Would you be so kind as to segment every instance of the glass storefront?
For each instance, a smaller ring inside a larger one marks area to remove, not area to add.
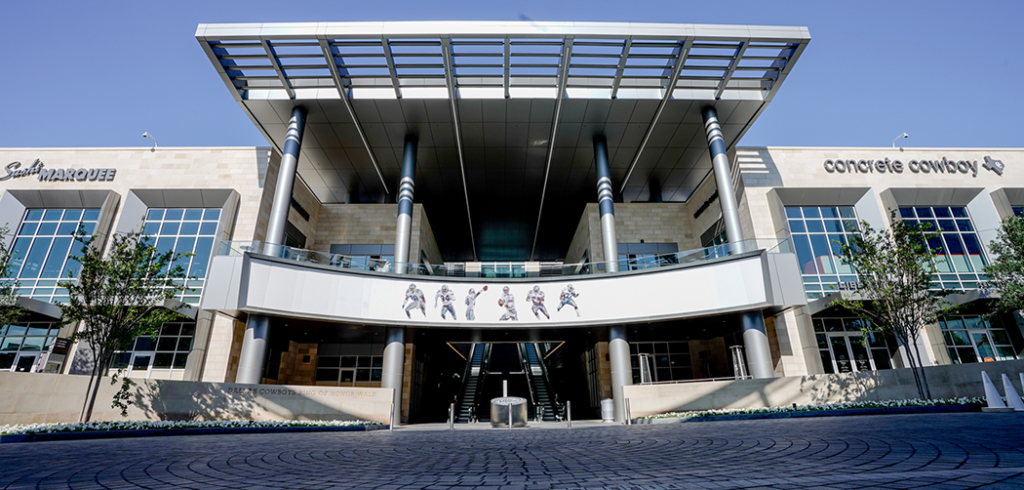
[[[16,294],[42,301],[56,303],[67,302],[68,290],[58,287],[58,282],[73,280],[80,268],[80,264],[69,256],[78,253],[80,246],[76,249],[74,236],[81,227],[85,235],[95,234],[99,216],[99,209],[48,209],[27,209],[13,241],[9,277],[18,278],[21,287]]]
[[[893,368],[892,359],[896,351],[896,341],[880,332],[870,329],[870,323],[861,318],[813,318],[813,325],[819,352],[825,373],[830,374],[880,370]]]
[[[928,226],[928,233],[940,233],[937,237],[928,240],[929,246],[935,254],[935,266],[937,274],[933,276],[932,289],[940,289],[969,290],[978,288],[979,281],[988,280],[982,271],[987,262],[982,246],[966,208],[961,206],[925,206],[921,207],[900,207],[899,212],[902,219],[906,222]]]
[[[317,367],[315,380],[317,385],[333,386],[380,387],[382,377],[382,356],[357,355],[322,355],[317,357]]]
[[[986,318],[978,316],[950,316],[942,319],[939,323],[951,361],[956,364],[979,362],[988,362],[1017,359],[1017,350],[1009,333],[1002,321],[997,317]]]
[[[645,372],[650,369],[650,381],[657,382],[694,379],[689,342],[683,341],[675,342],[630,342],[632,372],[634,384],[641,384],[641,362],[646,363]]]
[[[59,325],[51,322],[30,322],[19,325],[5,325],[0,328],[0,371],[25,372],[30,372],[36,364],[43,352],[47,351],[59,333]]]
[[[186,303],[194,305],[198,304],[214,244],[221,209],[166,209],[150,208],[147,213],[143,233],[156,247],[161,254],[172,250],[175,254],[195,253],[194,255],[180,258],[172,263],[171,267],[181,266],[185,277],[191,277],[186,284],[190,289],[185,290],[178,299]]]
[[[115,354],[111,364],[111,369],[126,369],[129,377],[141,378],[174,379],[183,372],[186,366],[188,356],[192,348],[196,324],[189,322],[173,322],[164,324],[156,335],[149,337],[140,337],[136,339],[131,349]]]
[[[851,267],[843,263],[842,248],[853,237],[860,234],[857,216],[852,206],[788,206],[785,210],[806,293],[809,299],[820,298],[838,291],[841,284],[856,283],[857,277]]]

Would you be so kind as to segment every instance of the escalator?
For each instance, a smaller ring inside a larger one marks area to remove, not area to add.
[[[477,398],[482,381],[486,376],[487,365],[489,360],[490,344],[474,344],[471,349],[470,357],[467,363],[467,369],[464,378],[463,392],[459,401],[457,412],[456,422],[461,423],[469,422],[470,415],[472,410],[477,404]]]
[[[543,361],[538,354],[537,345],[533,343],[520,344],[521,361],[529,383],[532,406],[531,415],[535,420],[537,411],[543,409],[543,421],[557,421],[558,409],[554,396],[551,390],[546,368]]]

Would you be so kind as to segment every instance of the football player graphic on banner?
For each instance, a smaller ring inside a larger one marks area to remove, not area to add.
[[[456,299],[455,293],[446,285],[442,285],[441,289],[436,293],[435,300],[435,309],[437,308],[439,298],[442,303],[441,315],[442,319],[446,319],[446,313],[450,312],[453,320],[457,320],[455,310],[453,304]]]
[[[572,306],[575,310],[578,318],[580,315],[578,307],[574,299],[579,296],[571,284],[568,284],[566,288],[563,289],[560,295],[560,304],[556,311],[560,311],[566,305]]]
[[[410,312],[415,309],[420,309],[424,317],[426,316],[425,299],[424,293],[420,289],[416,288],[415,284],[410,284],[410,285],[405,294],[405,299],[402,306],[403,307],[408,318],[412,318]]]
[[[539,315],[543,313],[547,319],[551,319],[544,304],[545,296],[538,285],[535,285],[531,291],[526,295],[526,300],[532,303],[532,311],[537,319],[539,319]]]
[[[506,310],[504,314],[500,317],[499,321],[503,321],[510,320],[517,321],[518,319],[516,310],[514,297],[510,291],[508,285],[503,288],[503,293],[501,297],[498,301],[498,306],[504,306]]]
[[[475,310],[476,300],[478,296],[488,289],[488,285],[485,285],[480,292],[476,292],[473,288],[470,288],[469,292],[466,298],[465,303],[467,307],[466,314],[466,319],[470,321],[475,320]]]

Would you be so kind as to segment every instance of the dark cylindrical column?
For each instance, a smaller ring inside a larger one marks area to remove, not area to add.
[[[760,311],[743,313],[741,319],[745,353],[749,372],[755,378],[774,378],[774,373],[769,344],[762,314]]]
[[[242,345],[236,377],[236,383],[251,384],[257,384],[261,382],[269,335],[269,328],[270,320],[268,316],[254,314],[249,316],[247,323]]]
[[[405,359],[405,345],[404,341],[405,327],[387,327],[386,332],[386,341],[383,359],[381,388],[394,388],[394,401],[396,409],[395,423],[397,424],[401,419],[402,396]]]
[[[616,422],[625,422],[626,418],[625,412],[625,399],[623,387],[632,384],[632,373],[629,348],[626,338],[626,328],[622,326],[611,326],[609,330],[609,357],[614,405]]]
[[[730,249],[735,253],[742,252],[742,243],[744,239],[739,218],[737,200],[733,190],[731,174],[724,138],[717,116],[716,110],[712,107],[706,107],[703,111],[703,115],[707,139],[711,156],[718,194],[718,199],[722,212],[728,240],[731,244]]]
[[[605,268],[607,272],[618,272],[618,258],[613,199],[613,195],[606,141],[604,136],[599,136],[594,139],[595,160],[596,166],[598,199],[602,230],[602,238],[605,261]]]
[[[300,107],[294,107],[289,123],[270,215],[265,241],[271,244],[282,245],[292,198],[292,194],[304,127],[305,110]]]
[[[410,245],[413,204],[416,154],[416,137],[408,134],[405,139],[400,186],[399,190],[397,226],[395,244],[395,273],[404,274],[408,271],[408,267],[411,260],[410,253]]]

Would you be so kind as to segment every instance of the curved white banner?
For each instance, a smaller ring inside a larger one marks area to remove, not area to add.
[[[759,255],[686,267],[665,268],[641,273],[580,276],[567,280],[560,278],[537,278],[536,283],[496,279],[492,282],[441,277],[373,275],[286,263],[248,256],[242,272],[238,307],[246,311],[296,317],[385,325],[529,327],[541,325],[586,325],[630,323],[754,309],[768,306],[771,302],[767,284],[767,265]]]

